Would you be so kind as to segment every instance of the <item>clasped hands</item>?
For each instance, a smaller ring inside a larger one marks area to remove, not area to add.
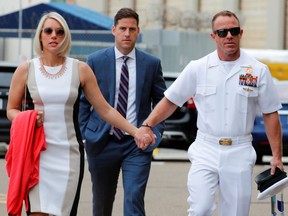
[[[139,127],[137,131],[134,136],[134,139],[138,147],[139,148],[143,150],[144,150],[150,146],[148,145],[153,145],[155,144],[156,136],[151,129],[152,128],[146,127]]]

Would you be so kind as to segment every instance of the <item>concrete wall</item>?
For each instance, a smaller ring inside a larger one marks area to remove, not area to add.
[[[95,1],[87,0],[73,0],[71,1],[80,6],[86,7],[114,18],[115,13],[122,7],[130,7],[135,9],[140,15],[140,25],[141,31],[146,31],[145,42],[151,51],[155,51],[158,55],[162,56],[162,53],[168,53],[176,47],[178,47],[182,50],[176,55],[179,56],[179,63],[177,69],[182,67],[190,59],[195,57],[191,53],[197,52],[202,54],[211,49],[205,48],[206,44],[211,44],[210,38],[206,37],[200,42],[197,38],[195,32],[199,30],[200,34],[209,34],[211,30],[210,22],[213,14],[221,10],[226,9],[234,11],[239,17],[241,21],[241,26],[244,30],[244,34],[241,42],[242,47],[248,48],[271,49],[281,49],[288,48],[288,5],[287,0],[189,0],[110,0],[99,0]],[[19,40],[15,39],[8,39],[6,43],[0,42],[0,49],[6,51],[0,54],[5,60],[20,59],[31,57],[31,41],[23,39],[19,49]],[[43,2],[49,2],[49,0],[18,0],[12,1],[0,0],[0,4],[6,6],[0,8],[0,15],[18,10],[20,5],[24,8]],[[153,47],[149,46],[156,40],[149,36],[149,32],[157,31],[156,35],[161,35],[161,41]],[[174,44],[178,41],[179,45],[168,45],[162,48],[158,45],[163,43],[166,40]],[[195,41],[199,42],[202,50],[191,51],[191,47],[195,46]],[[181,38],[181,40],[176,40],[171,42],[170,37]],[[168,60],[167,67],[171,68],[170,63]],[[20,49],[20,57],[16,52]],[[174,31],[180,31],[177,35]],[[192,32],[195,35],[191,37]]]
[[[209,33],[202,32],[202,33],[197,32],[193,31],[186,31],[164,30],[143,30],[143,42],[147,51],[157,56],[161,59],[162,63],[163,71],[182,71],[187,64],[191,61],[202,57],[215,49],[215,43],[210,38]]]
[[[227,0],[168,0],[98,0],[94,7],[96,11],[100,11],[96,8],[104,2],[107,8],[107,15],[113,17],[117,10],[122,7],[131,7],[137,10],[140,16],[140,26],[143,30],[150,29],[162,29],[189,30],[193,29],[206,32],[210,32],[210,20],[214,13],[226,9],[234,11],[238,15],[241,20],[241,25],[244,29],[244,34],[242,40],[242,46],[249,48],[259,48],[282,49],[288,47],[288,30],[287,26],[288,20],[288,8],[286,0]],[[88,0],[79,0],[76,2],[80,5],[84,2],[88,2]],[[89,6],[93,9],[93,4]]]
[[[244,18],[243,27],[245,32],[242,41],[242,45],[248,48],[279,49],[283,49],[285,46],[284,35],[285,37],[285,0],[252,0],[254,1],[246,0],[242,0],[241,8],[241,12]]]

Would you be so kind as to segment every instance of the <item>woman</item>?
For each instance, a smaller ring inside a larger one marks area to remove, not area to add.
[[[101,116],[105,120],[116,127],[125,131],[136,138],[137,128],[130,124],[114,109],[105,101],[99,89],[95,76],[90,68],[86,63],[70,58],[66,56],[70,50],[71,42],[71,38],[70,31],[66,22],[62,16],[54,12],[50,12],[42,17],[37,28],[34,40],[34,44],[36,52],[39,56],[26,63],[21,64],[16,70],[12,79],[10,89],[7,110],[7,116],[12,121],[21,111],[21,103],[24,96],[26,87],[33,100],[34,108],[38,113],[36,117],[38,127],[43,124],[44,128],[47,146],[46,151],[42,152],[40,158],[39,183],[29,191],[29,195],[30,215],[37,216],[57,215],[61,216],[72,215],[76,215],[84,167],[83,147],[79,131],[77,118],[78,114],[78,101],[81,88],[86,97]],[[138,146],[145,149],[150,140],[154,144],[154,137],[151,133],[149,136],[138,137]]]

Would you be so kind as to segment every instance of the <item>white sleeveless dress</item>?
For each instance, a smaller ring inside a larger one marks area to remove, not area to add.
[[[80,83],[78,69],[78,60],[67,57],[66,69],[62,76],[52,79],[42,74],[40,70],[40,62],[38,57],[30,61],[30,66],[27,85],[30,94],[33,100],[35,110],[42,110],[44,113],[44,128],[47,146],[47,150],[42,152],[40,158],[39,183],[29,191],[30,212],[42,212],[57,216],[62,216],[77,215],[77,209],[79,200],[81,183],[82,183],[84,168],[84,154],[82,141],[78,124],[78,105],[80,94]],[[60,70],[61,66],[53,67],[44,67],[48,73],[54,74]]]

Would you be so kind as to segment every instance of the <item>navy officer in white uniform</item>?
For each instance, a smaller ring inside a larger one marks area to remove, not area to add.
[[[217,50],[198,60],[192,61],[188,64],[174,83],[165,91],[165,96],[143,123],[153,127],[170,116],[178,106],[182,106],[189,98],[193,96],[198,112],[198,118],[197,123],[198,129],[196,141],[189,147],[188,156],[191,162],[191,166],[188,176],[188,184],[189,195],[188,200],[189,205],[188,216],[211,216],[216,209],[215,202],[215,192],[219,188],[219,216],[248,216],[250,205],[252,189],[252,174],[256,159],[256,154],[252,144],[251,132],[258,107],[263,114],[266,130],[273,156],[271,161],[272,175],[277,167],[284,171],[282,160],[282,132],[278,114],[281,104],[268,67],[245,53],[239,46],[243,32],[238,17],[231,11],[222,11],[213,16],[211,37],[216,43]],[[144,126],[140,132],[146,133],[149,128]]]

